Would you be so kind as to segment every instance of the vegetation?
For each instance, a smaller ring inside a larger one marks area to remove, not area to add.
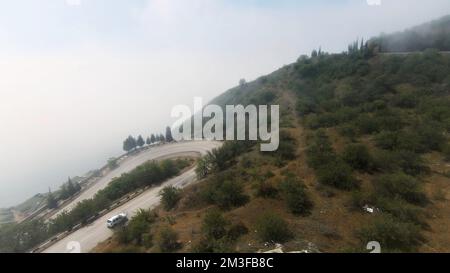
[[[178,234],[173,229],[169,227],[166,227],[162,229],[158,235],[157,240],[157,244],[161,252],[166,253],[174,252],[175,251],[180,248],[180,244],[178,241]]]
[[[118,199],[142,187],[157,184],[175,175],[189,164],[189,160],[178,159],[180,160],[165,160],[161,162],[152,161],[140,166],[129,173],[124,174],[110,183],[106,188],[100,191],[91,199],[84,200],[69,212],[62,213],[48,223],[38,220],[28,222],[19,224],[15,224],[0,228],[0,252],[22,252],[26,251],[54,235],[71,229],[76,225],[80,223],[86,223],[94,219],[100,211],[107,208],[111,205]],[[138,213],[134,220],[130,221],[130,228],[120,236],[121,240],[131,242],[142,243],[143,239],[137,236],[146,228],[141,224],[149,220],[142,220],[148,216],[147,212]]]
[[[71,178],[69,177],[67,182],[61,186],[61,189],[59,195],[59,199],[64,200],[65,200],[73,196],[81,190],[81,186],[77,182],[73,182]]]
[[[203,198],[209,203],[214,204],[218,206],[223,209],[229,209],[241,206],[247,202],[249,197],[243,193],[243,185],[239,181],[233,180],[224,179],[220,177],[216,180],[209,181],[208,184],[202,193]]]
[[[226,229],[229,224],[229,222],[223,217],[222,213],[218,210],[213,209],[207,212],[203,220],[202,229],[202,231],[206,238],[210,239],[217,240],[225,236],[227,231]]]
[[[171,142],[174,141],[174,140],[172,136],[172,132],[170,127],[168,127],[170,126],[166,127],[165,139],[167,142]]]
[[[58,206],[58,202],[53,193],[49,190],[49,192],[47,196],[47,207],[50,209],[54,209]]]
[[[407,175],[402,173],[391,174],[383,175],[376,179],[375,183],[375,187],[378,195],[394,199],[402,199],[407,202],[417,205],[426,205],[428,201],[427,197],[425,195],[421,190],[421,186],[419,181],[413,177]]]
[[[129,136],[123,143],[123,150],[127,152],[129,152],[136,148],[137,146],[137,142],[135,138],[131,136]]]
[[[423,238],[420,232],[420,227],[413,224],[398,221],[393,217],[389,215],[377,217],[371,224],[359,231],[359,236],[363,243],[366,243],[370,241],[378,241],[383,248],[382,252],[405,252],[414,251],[423,239]]]
[[[118,241],[122,244],[132,244],[140,246],[151,247],[152,243],[150,232],[150,228],[152,224],[153,224],[157,217],[154,213],[149,210],[144,210],[140,209],[130,220],[127,226],[125,226],[118,230],[116,236],[117,234]]]
[[[112,170],[113,169],[117,168],[118,167],[117,158],[110,158],[107,162],[108,167]]]
[[[201,228],[202,234],[201,241],[194,245],[192,250],[195,252],[204,253],[215,253],[232,252],[234,242],[241,236],[249,232],[248,231],[247,227],[241,223],[233,224],[225,218],[221,212],[215,208],[211,210],[208,210],[203,219]]]
[[[287,223],[279,216],[273,213],[264,213],[259,219],[257,225],[257,229],[259,238],[264,242],[270,242],[283,243],[287,241],[292,238],[292,233],[289,228]]]
[[[89,199],[81,201],[69,214],[62,214],[53,220],[52,225],[52,229],[58,232],[64,231],[81,222],[83,223],[87,222],[90,218],[95,216],[98,212],[112,205],[114,201],[138,189],[143,187],[157,184],[173,176],[177,175],[180,170],[186,167],[189,163],[189,160],[166,160],[159,162],[152,161],[144,164],[129,173],[124,174],[120,177],[112,181],[107,187],[96,194],[93,199]]]
[[[181,190],[176,188],[172,186],[167,186],[160,192],[162,205],[166,210],[170,210],[174,208],[178,202],[181,197]]]
[[[281,184],[281,191],[284,198],[290,210],[293,214],[302,215],[308,215],[313,206],[313,204],[310,198],[306,192],[305,186],[296,177],[291,175],[285,180]]]
[[[196,170],[197,175],[200,179],[205,177],[209,174],[213,172],[219,172],[224,170],[230,167],[234,163],[233,161],[238,155],[243,153],[247,151],[253,144],[253,142],[247,141],[226,141],[220,148],[216,148],[211,151],[205,156],[199,159]]]
[[[417,28],[405,34],[385,36],[365,42],[360,40],[350,44],[347,52],[340,54],[329,54],[317,49],[309,56],[301,56],[297,61],[253,82],[241,81],[239,85],[214,100],[213,104],[267,104],[274,103],[282,105],[279,150],[273,153],[261,153],[252,147],[256,142],[228,141],[198,160],[196,170],[200,182],[183,194],[183,202],[179,202],[181,195],[177,189],[168,186],[161,193],[164,217],[156,217],[155,213],[141,212],[130,220],[129,225],[118,230],[116,235],[125,251],[138,250],[172,252],[190,246],[179,242],[175,221],[192,224],[192,250],[196,252],[219,252],[252,251],[262,248],[265,242],[298,242],[292,227],[308,227],[308,235],[324,249],[334,251],[347,244],[360,242],[363,247],[370,241],[380,241],[383,252],[420,251],[424,238],[423,229],[429,229],[425,236],[433,236],[435,221],[427,223],[430,209],[440,209],[429,204],[437,199],[424,193],[424,180],[432,191],[448,170],[438,170],[427,162],[428,157],[444,166],[444,160],[450,160],[449,136],[450,130],[450,57],[428,47],[443,50],[448,39],[440,34],[450,28],[444,27],[429,35],[426,42],[423,35],[411,35]],[[125,194],[144,186],[153,185],[178,172],[182,167],[175,162],[151,163],[128,175],[119,178],[92,200],[86,200],[70,213],[62,214],[49,226],[41,222],[34,222],[18,227],[6,226],[0,230],[0,246],[4,249],[26,249],[34,242],[71,227],[73,223],[81,221],[89,222],[98,209],[106,207]],[[166,134],[152,134],[146,141],[147,145],[171,140],[170,128],[166,128]],[[413,54],[377,54],[380,49],[384,51],[423,50]],[[138,148],[130,137],[126,146],[130,152]],[[251,226],[252,232],[236,219],[246,219]],[[270,205],[277,213],[262,213]],[[367,205],[375,210],[370,214],[363,210]],[[441,22],[433,22],[428,27],[440,26]],[[42,230],[42,234],[32,232],[30,228]],[[20,238],[20,244],[8,238]],[[428,179],[431,171],[436,179]],[[403,49],[405,40],[409,46]]]
[[[345,162],[350,165],[353,169],[357,170],[366,171],[370,171],[372,167],[373,163],[373,160],[371,156],[367,147],[361,144],[351,144],[353,145],[348,145],[343,153],[342,157]]]

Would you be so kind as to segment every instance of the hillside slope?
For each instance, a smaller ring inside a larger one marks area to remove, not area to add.
[[[380,241],[383,251],[402,252],[448,252],[450,243],[450,146],[449,142],[450,122],[450,57],[435,50],[427,50],[421,53],[404,55],[377,55],[367,44],[360,47],[355,43],[347,53],[330,55],[319,51],[256,81],[231,89],[212,102],[220,105],[231,104],[279,104],[281,112],[281,143],[277,153],[262,153],[253,142],[228,142],[220,149],[199,161],[197,169],[201,182],[181,192],[169,189],[162,196],[164,205],[152,211],[144,211],[127,226],[117,231],[114,237],[97,247],[98,252],[172,252],[251,252],[272,250],[276,243],[283,243],[284,251],[299,250],[326,252],[364,252],[368,241]]]

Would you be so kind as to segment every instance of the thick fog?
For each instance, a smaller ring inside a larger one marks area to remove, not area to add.
[[[301,55],[321,46],[324,51],[339,52],[346,50],[348,43],[356,39],[400,30],[450,13],[450,0],[381,0],[381,5],[368,5],[366,0],[319,1],[193,0],[137,0],[133,1],[95,0],[16,0],[0,2],[0,207],[15,205],[38,192],[54,190],[70,176],[81,175],[91,169],[101,167],[109,157],[121,154],[122,140],[130,134],[147,136],[155,132],[160,132],[174,121],[170,117],[171,107],[178,104],[192,105],[194,96],[200,96],[207,102],[227,89],[236,85],[241,78],[251,80],[294,61]]]

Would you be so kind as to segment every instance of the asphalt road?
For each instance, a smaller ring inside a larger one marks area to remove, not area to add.
[[[129,218],[133,216],[140,208],[145,209],[152,208],[158,205],[160,201],[159,193],[162,188],[169,185],[182,188],[197,180],[194,169],[191,169],[177,177],[173,178],[159,186],[151,188],[137,197],[108,213],[91,224],[80,229],[71,234],[42,251],[44,253],[68,253],[73,252],[71,246],[78,244],[82,253],[89,252],[99,243],[106,240],[113,235],[113,231],[107,228],[106,223],[107,219],[113,216],[123,212],[127,213]],[[122,173],[131,170],[145,162],[152,159],[173,154],[192,152],[198,152],[203,154],[212,149],[220,146],[220,142],[199,141],[201,142],[188,142],[156,147],[137,156],[123,161],[120,169]],[[105,187],[109,183],[103,181],[102,185],[94,187],[90,189],[88,194],[79,197],[89,198],[95,194],[91,189],[100,189]],[[120,174],[119,173],[114,176],[109,176],[112,178]]]
[[[120,166],[110,172],[100,179],[93,185],[82,193],[71,202],[67,204],[51,217],[49,218],[53,219],[64,211],[69,211],[75,207],[80,202],[86,199],[93,198],[98,191],[105,188],[112,180],[113,178],[120,177],[123,173],[127,173],[146,162],[150,160],[154,160],[179,156],[188,155],[194,153],[199,153],[204,154],[208,151],[218,146],[218,142],[206,141],[193,141],[191,142],[186,142],[167,144],[151,148],[140,153],[134,156],[130,156],[120,163]]]

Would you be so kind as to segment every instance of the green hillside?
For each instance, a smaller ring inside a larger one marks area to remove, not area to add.
[[[210,102],[214,104],[279,104],[281,112],[281,141],[279,151],[272,153],[262,153],[253,142],[228,142],[198,162],[197,173],[202,182],[183,191],[161,196],[172,205],[158,208],[153,212],[145,212],[131,221],[130,225],[117,233],[113,240],[99,246],[95,251],[206,252],[253,252],[273,249],[276,243],[282,243],[285,251],[364,252],[369,241],[379,241],[384,252],[424,252],[449,251],[450,176],[450,55],[429,48],[447,50],[446,43],[438,43],[448,38],[445,25],[450,21],[446,18],[404,32],[382,37],[392,41],[404,41],[410,33],[419,31],[426,37],[434,37],[430,44],[396,47],[393,51],[424,50],[413,54],[379,54],[372,41],[362,45],[358,42],[351,44],[348,52],[341,54],[329,54],[316,50],[310,56],[302,56],[295,63],[249,83],[243,83]],[[143,227],[144,232],[136,232],[138,226]]]

